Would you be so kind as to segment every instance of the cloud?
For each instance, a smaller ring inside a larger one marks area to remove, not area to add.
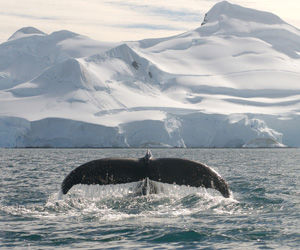
[[[166,25],[159,25],[143,24],[129,24],[127,25],[118,25],[118,27],[122,27],[132,29],[139,29],[156,30],[174,30],[181,31],[182,29],[183,28],[179,28]]]
[[[0,10],[0,16],[15,17],[17,17],[27,19],[40,20],[47,20],[51,21],[58,20],[60,19],[57,17],[38,16],[30,15],[25,14],[17,13],[1,12]]]
[[[203,11],[193,11],[189,9],[185,8],[182,7],[178,9],[174,9],[168,8],[165,6],[160,6],[148,4],[141,4],[141,2],[134,2],[114,1],[107,1],[106,3],[120,7],[127,8],[133,10],[133,11],[143,13],[144,15],[153,16],[159,16],[163,17],[172,21],[181,22],[191,22],[199,21],[203,15]]]
[[[174,0],[170,1],[156,0],[65,0],[53,0],[49,1],[33,0],[0,0],[0,42],[5,41],[9,37],[17,30],[25,26],[33,26],[47,33],[59,30],[66,29],[81,34],[85,35],[97,40],[108,41],[113,41],[136,40],[146,38],[162,37],[174,35],[188,30],[195,29],[200,26],[204,15],[212,6],[221,0]],[[231,2],[243,5],[247,7],[273,12],[294,25],[300,27],[300,18],[298,12],[300,2],[293,0],[267,0],[263,1],[257,0],[231,0]]]
[[[2,11],[0,11],[0,41],[3,42],[17,30],[25,26],[33,26],[47,33],[50,33],[57,30],[66,29],[85,35],[98,40],[110,41],[119,40],[134,40],[155,37],[174,35],[199,26],[201,22],[196,11],[185,10],[183,11],[178,9],[146,5],[146,1],[142,1],[144,4],[137,5],[129,2],[127,4],[119,1],[113,3],[108,1],[88,0],[66,0],[62,1],[58,0],[47,1],[33,0],[20,1],[14,0],[6,1],[0,0],[0,4]]]

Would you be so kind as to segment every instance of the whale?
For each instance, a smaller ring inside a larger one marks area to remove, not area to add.
[[[140,182],[137,193],[144,195],[158,192],[155,182],[171,184],[184,185],[194,187],[212,188],[218,191],[226,198],[230,198],[230,191],[229,186],[227,183],[216,171],[202,163],[187,159],[177,158],[153,158],[151,151],[147,150],[146,155],[141,158],[104,158],[95,160],[82,164],[70,172],[64,179],[61,185],[61,190],[63,194],[67,194],[70,189],[75,185],[79,184],[96,185],[101,185],[122,184],[134,182]]]

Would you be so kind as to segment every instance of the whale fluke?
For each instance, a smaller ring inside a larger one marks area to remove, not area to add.
[[[224,179],[215,171],[209,167],[201,163],[185,159],[177,158],[152,158],[152,153],[148,150],[145,157],[137,159],[133,158],[124,159],[120,158],[104,158],[88,162],[78,167],[69,173],[63,181],[61,188],[64,195],[76,184],[97,184],[101,185],[114,184],[118,184],[143,181],[144,185],[148,185],[149,180],[165,183],[198,187],[212,188],[218,190],[224,197],[228,198],[230,194],[228,185]],[[152,192],[155,192],[155,188],[151,188]],[[146,194],[146,191],[142,191],[142,194]]]

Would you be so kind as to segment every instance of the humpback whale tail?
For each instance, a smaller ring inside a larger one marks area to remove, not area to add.
[[[151,153],[148,149],[145,157],[137,159],[135,158],[104,158],[85,163],[72,171],[66,176],[62,183],[61,189],[63,194],[66,194],[75,184],[97,184],[101,185],[126,183],[133,182],[142,181],[141,194],[145,195],[149,193],[149,192],[156,193],[156,189],[148,185],[154,185],[150,180],[169,184],[186,185],[196,187],[212,188],[218,190],[224,197],[228,198],[230,195],[229,187],[225,180],[215,171],[209,167],[201,163],[185,159],[175,158],[153,158]]]

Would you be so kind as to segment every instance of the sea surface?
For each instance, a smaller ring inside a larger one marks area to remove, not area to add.
[[[178,157],[199,161],[213,168],[226,179],[230,186],[232,198],[223,198],[217,191],[200,188],[163,184],[162,193],[145,196],[132,196],[135,183],[118,185],[103,186],[95,185],[91,186],[83,185],[74,186],[67,195],[61,195],[60,186],[65,176],[73,169],[81,164],[91,160],[106,157],[143,157],[146,149],[0,149],[0,249],[69,249],[74,248],[97,249],[300,249],[300,149],[152,149],[153,157]]]

